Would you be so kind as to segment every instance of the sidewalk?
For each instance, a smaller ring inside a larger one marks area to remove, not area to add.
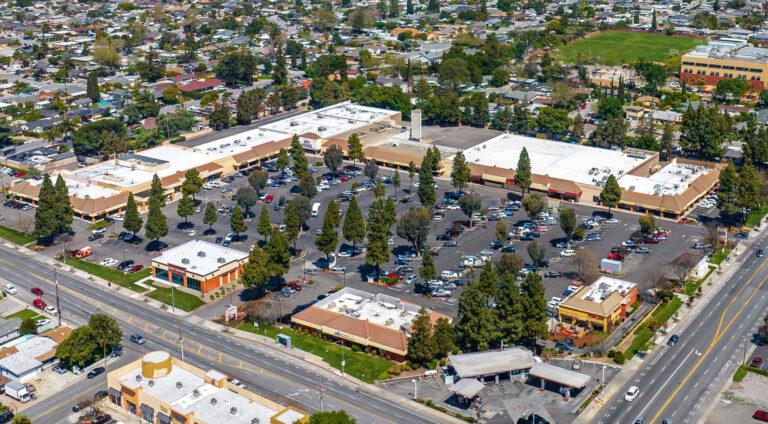
[[[727,259],[721,263],[720,268],[711,274],[708,281],[701,285],[702,295],[689,307],[684,303],[677,312],[680,316],[677,323],[668,329],[678,328],[677,332],[683,331],[698,315],[715,295],[724,287],[724,283],[730,279],[747,258],[741,254],[749,249],[762,234],[766,227],[766,223],[761,223],[760,227],[750,232],[751,237],[739,243],[733,250]],[[591,423],[606,401],[612,398],[634,375],[641,367],[645,360],[634,357],[624,365],[619,373],[576,419],[573,424],[584,424]],[[645,357],[650,359],[650,354]]]

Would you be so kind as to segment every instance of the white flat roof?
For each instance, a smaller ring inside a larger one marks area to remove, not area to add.
[[[516,347],[501,351],[491,351],[453,355],[449,355],[448,359],[456,372],[462,379],[491,375],[512,371],[527,369],[531,368],[534,363],[532,351]]]
[[[622,295],[626,295],[633,288],[637,286],[637,284],[606,276],[601,276],[585,290],[578,292],[581,299],[599,303],[608,297],[612,292],[618,292]]]
[[[64,180],[70,195],[73,196],[84,199],[89,198],[93,199],[110,197],[119,194],[119,192],[112,189],[88,182],[70,178],[65,174],[60,174]],[[42,180],[30,179],[26,181],[33,186],[39,186],[42,184]],[[52,182],[55,184],[57,176],[52,177]]]
[[[535,363],[529,372],[529,375],[540,378],[574,388],[581,389],[592,379],[589,375],[566,369],[547,363]]]
[[[263,128],[287,134],[294,134],[314,133],[324,138],[333,137],[382,120],[399,112],[389,110],[359,105],[348,102],[344,102],[287,119],[268,124],[262,127]]]
[[[691,183],[700,176],[705,174],[710,171],[706,167],[690,164],[684,164],[678,163],[676,157],[673,161],[656,172],[647,177],[631,175],[623,175],[618,180],[619,185],[624,189],[647,194],[660,195],[676,195],[686,190]]]
[[[314,304],[314,306],[386,327],[395,330],[401,330],[406,327],[418,316],[420,309],[417,305],[405,303],[394,297],[382,294],[373,294],[347,287]]]
[[[248,253],[201,240],[192,240],[179,246],[167,250],[158,257],[154,258],[152,261],[159,264],[168,265],[185,269],[189,272],[203,276],[208,275],[216,271],[222,267],[233,262],[242,260],[248,258]]]
[[[503,134],[463,151],[468,162],[514,170],[517,166],[517,162],[521,151],[525,147],[530,158],[532,173],[571,181],[579,183],[595,185],[601,181],[605,181],[610,174],[619,177],[641,164],[648,157],[635,157],[619,151],[529,137],[513,134]]]

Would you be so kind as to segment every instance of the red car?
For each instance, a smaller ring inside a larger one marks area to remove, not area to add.
[[[339,179],[339,181],[344,182],[346,182],[350,180],[351,179],[347,176],[341,176]]]
[[[46,302],[39,298],[37,298],[33,300],[33,306],[38,307],[36,308],[42,309],[48,306]]]
[[[624,256],[618,253],[610,253],[607,257],[607,259],[619,261],[621,261],[623,262],[625,258]]]
[[[31,290],[31,292],[37,296],[41,296],[44,294],[43,290],[37,287],[33,287]]]
[[[394,272],[390,272],[385,276],[389,279],[395,279],[400,280],[404,277]]]
[[[144,266],[140,264],[136,264],[128,269],[126,272],[129,273],[134,273],[139,271],[143,269],[144,267]]]
[[[274,198],[273,194],[267,194],[264,199],[264,202],[267,203],[271,203],[274,199]]]
[[[757,409],[753,415],[753,419],[765,422],[768,422],[768,411]]]
[[[658,244],[659,242],[659,240],[657,238],[653,237],[648,237],[650,238],[645,238],[644,241],[645,244]]]
[[[762,368],[761,367],[763,361],[761,357],[754,357],[750,364],[750,367],[758,368]]]

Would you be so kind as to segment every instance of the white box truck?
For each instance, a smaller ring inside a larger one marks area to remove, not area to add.
[[[5,393],[9,396],[23,403],[30,401],[32,399],[27,387],[23,384],[16,381],[11,381],[5,384]]]
[[[321,203],[318,202],[313,204],[311,214],[312,217],[316,217],[319,215],[319,211],[321,206]]]

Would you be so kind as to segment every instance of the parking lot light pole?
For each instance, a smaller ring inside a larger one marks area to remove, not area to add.
[[[417,379],[413,378],[415,379],[410,380],[414,383],[414,388],[413,397],[414,399],[418,399],[417,391],[418,387],[418,383]]]

